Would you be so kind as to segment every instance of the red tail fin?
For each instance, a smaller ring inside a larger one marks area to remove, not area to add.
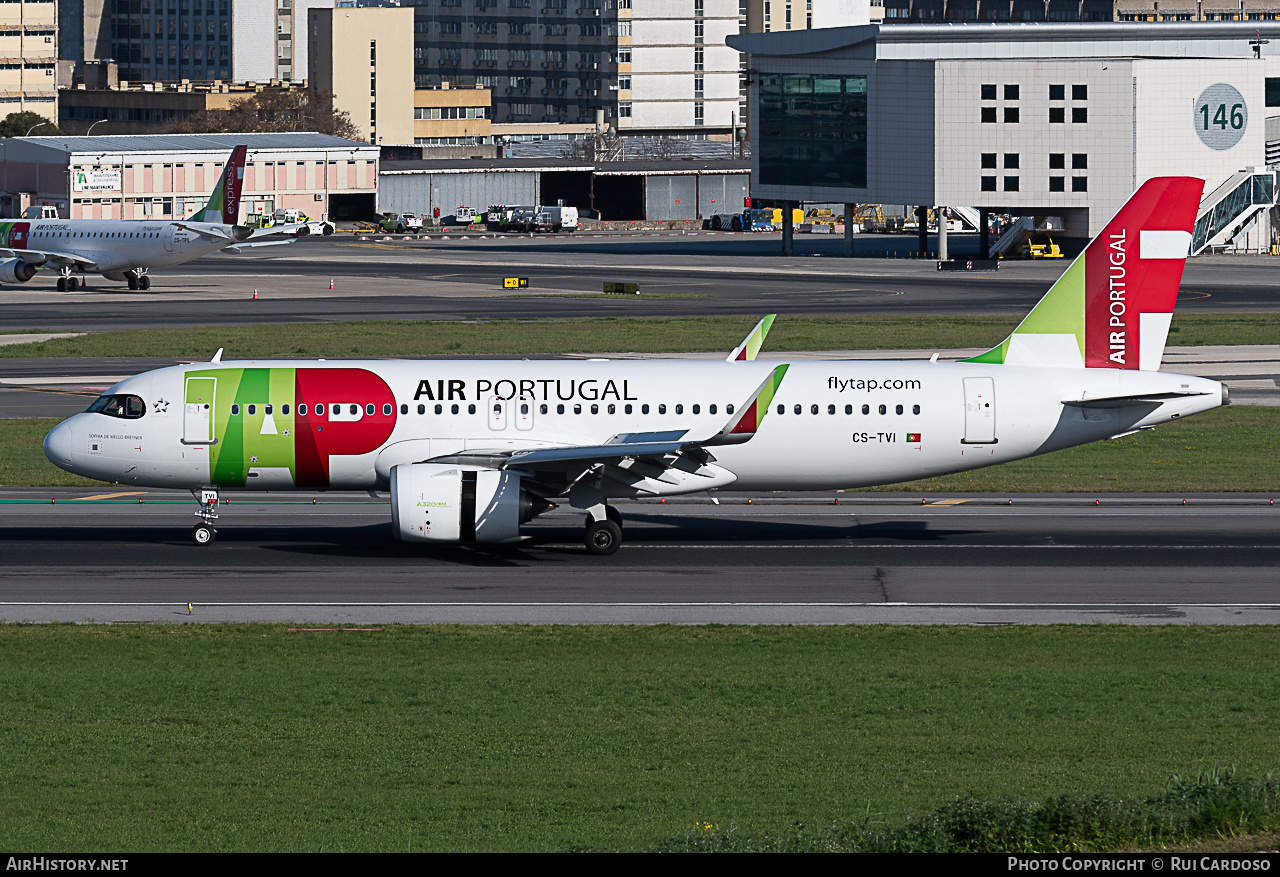
[[[224,174],[222,182],[223,198],[221,207],[223,224],[234,225],[238,220],[241,196],[243,187],[243,179],[247,153],[247,146],[240,145],[235,147],[224,170]]]

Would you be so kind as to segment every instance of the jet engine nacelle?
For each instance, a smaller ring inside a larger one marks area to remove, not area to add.
[[[520,538],[519,525],[552,506],[544,500],[530,496],[520,483],[520,476],[505,471],[453,464],[413,463],[394,466],[389,473],[394,535],[403,541],[500,543],[516,541]]]
[[[11,283],[25,283],[34,277],[38,271],[38,267],[17,258],[0,259],[0,282]]]

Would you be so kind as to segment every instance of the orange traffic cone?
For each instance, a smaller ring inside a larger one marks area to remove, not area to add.
[[[253,296],[253,300],[258,300],[259,297],[257,288],[255,288],[254,291]]]
[[[329,289],[332,290],[334,289],[334,282],[332,278],[331,278],[329,286]]]

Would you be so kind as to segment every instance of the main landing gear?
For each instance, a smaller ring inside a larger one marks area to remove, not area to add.
[[[217,531],[212,525],[218,517],[216,510],[218,502],[218,491],[214,489],[205,489],[191,492],[198,498],[199,509],[195,514],[202,520],[192,528],[191,535],[192,542],[199,547],[210,544],[215,540]]]
[[[150,289],[150,281],[146,268],[138,268],[126,273],[126,278],[129,290],[139,290],[146,291]]]
[[[617,551],[622,541],[622,518],[619,512],[611,506],[604,506],[606,518],[599,520],[589,514],[586,520],[585,545],[590,553],[601,556],[610,555]]]
[[[56,287],[58,292],[73,292],[77,291],[79,287],[79,283],[76,277],[72,276],[71,268],[61,268],[60,275]]]

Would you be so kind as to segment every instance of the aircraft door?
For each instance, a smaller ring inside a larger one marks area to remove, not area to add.
[[[529,430],[533,428],[534,422],[534,403],[532,398],[527,396],[521,395],[514,400],[514,418],[517,429],[524,430]]]
[[[187,444],[211,444],[215,442],[213,409],[216,399],[216,378],[206,377],[190,377],[186,379],[183,430],[182,443]]]
[[[995,436],[996,414],[994,387],[994,379],[989,377],[964,378],[965,410],[965,429],[962,444],[994,444],[997,440]]]
[[[494,431],[500,431],[505,430],[507,423],[507,410],[509,405],[509,401],[499,396],[493,396],[489,399],[488,406],[488,418],[489,428]]]
[[[174,249],[174,243],[175,227],[172,223],[167,225],[163,234],[163,241],[165,252],[172,253]]]

